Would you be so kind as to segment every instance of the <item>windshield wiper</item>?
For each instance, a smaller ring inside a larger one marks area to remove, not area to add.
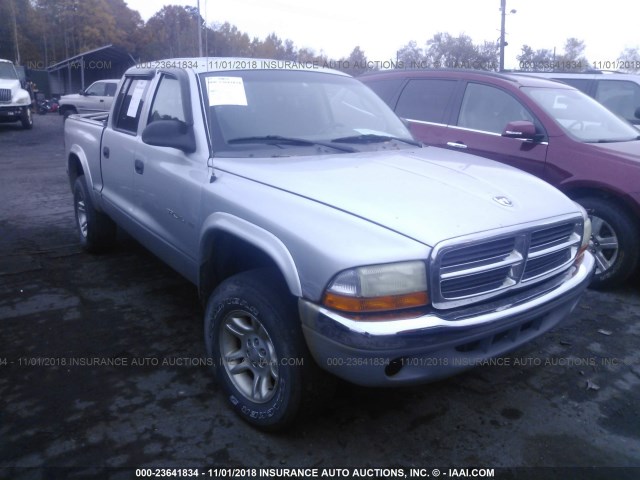
[[[379,143],[389,141],[398,141],[412,145],[422,147],[421,143],[417,142],[413,140],[392,136],[373,134],[360,134],[362,135],[357,135],[332,139],[331,142],[342,143]]]
[[[359,151],[354,148],[340,145],[335,145],[329,142],[315,141],[300,138],[288,137],[277,135],[268,135],[264,136],[258,136],[240,137],[228,140],[227,144],[256,143],[262,143],[276,145],[280,145],[284,144],[288,145],[307,146],[322,146],[349,153],[353,153]]]

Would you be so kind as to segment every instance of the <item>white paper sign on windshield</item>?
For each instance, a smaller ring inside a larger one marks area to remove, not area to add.
[[[217,76],[215,77],[208,77],[206,80],[207,90],[209,102],[209,106],[232,105],[243,106],[247,106],[247,100],[242,77],[221,77]]]

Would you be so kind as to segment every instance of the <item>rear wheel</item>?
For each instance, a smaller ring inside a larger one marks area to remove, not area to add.
[[[76,224],[78,229],[80,242],[83,248],[89,252],[96,253],[107,250],[114,245],[117,231],[115,223],[106,215],[95,210],[85,179],[84,175],[80,175],[76,180],[74,184],[74,205]]]
[[[640,235],[636,224],[633,218],[616,204],[608,200],[596,197],[585,197],[576,200],[588,211],[592,224],[592,234],[589,247],[596,260],[596,271],[591,284],[592,288],[610,288],[622,284],[635,270],[638,263],[640,243]]]
[[[301,330],[295,299],[289,293],[276,272],[262,269],[240,273],[224,281],[212,294],[207,305],[204,324],[206,352],[215,363],[214,372],[232,407],[241,418],[254,426],[267,431],[281,430],[289,426],[299,414],[303,405],[305,413],[309,413],[311,405],[318,396],[319,378],[323,375],[310,357]],[[331,380],[322,389],[330,389]]]

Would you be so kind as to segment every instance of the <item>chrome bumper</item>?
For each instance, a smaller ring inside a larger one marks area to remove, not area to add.
[[[591,279],[595,265],[593,256],[586,251],[581,262],[573,266],[562,275],[530,289],[490,303],[455,311],[432,313],[413,318],[369,321],[356,320],[305,300],[299,300],[300,316],[305,337],[311,353],[319,365],[337,376],[359,385],[382,386],[425,383],[449,376],[514,349],[549,330],[571,313]]]

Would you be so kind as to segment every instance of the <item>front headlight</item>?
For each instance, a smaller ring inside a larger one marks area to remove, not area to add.
[[[582,261],[582,254],[587,251],[589,247],[589,243],[591,240],[591,220],[589,217],[589,215],[582,205],[581,206],[578,202],[574,202],[579,209],[582,214],[583,223],[582,226],[582,242],[580,245],[580,250],[578,250],[578,254],[576,257],[576,261]]]
[[[580,210],[583,217],[583,233],[581,245],[580,249],[577,256],[580,257],[583,252],[587,250],[589,246],[592,233],[592,226],[590,218],[587,212],[581,205],[576,202],[574,202]]]
[[[325,291],[323,303],[327,308],[352,313],[380,312],[426,306],[429,302],[427,287],[427,279],[425,262],[420,261],[394,263],[360,267],[343,271],[334,277]]]

